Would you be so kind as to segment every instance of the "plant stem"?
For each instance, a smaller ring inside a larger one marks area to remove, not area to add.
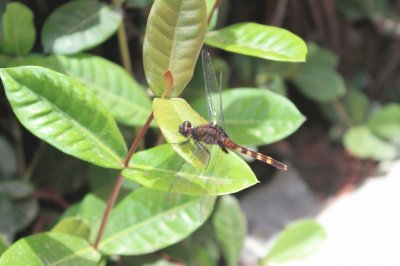
[[[336,99],[332,101],[331,104],[334,110],[335,110],[339,117],[342,121],[347,127],[351,127],[353,125],[353,121],[352,120],[347,113],[346,110],[341,102],[337,99]]]
[[[216,0],[213,6],[208,18],[207,19],[207,24],[209,24],[211,20],[213,14],[218,7],[219,5],[219,0]]]
[[[123,67],[129,72],[129,74],[133,75],[133,70],[132,68],[130,54],[127,39],[126,33],[125,26],[124,22],[122,21],[120,26],[118,30],[118,37],[119,49]],[[115,6],[120,7],[121,5],[119,0],[114,0],[112,1]]]
[[[93,245],[94,249],[97,249],[105,229],[109,216],[114,205],[118,195],[123,182],[122,169],[117,178],[112,191],[110,195],[108,200],[106,209],[103,216],[101,223],[100,228],[95,241]],[[127,156],[124,160],[124,168],[127,168],[130,160],[132,156],[136,150],[140,142],[143,138],[153,119],[153,113],[151,113],[142,129],[141,129],[130,148]]]
[[[12,131],[11,131],[15,141],[16,149],[16,154],[18,165],[18,172],[19,176],[23,176],[26,170],[25,154],[24,150],[22,134],[21,129],[17,121],[18,120],[12,119],[11,126]]]
[[[33,172],[38,163],[40,158],[43,153],[45,146],[46,148],[46,143],[42,141],[40,141],[38,148],[37,148],[33,157],[25,171],[23,177],[22,176],[23,181],[27,181],[26,182],[30,180]]]

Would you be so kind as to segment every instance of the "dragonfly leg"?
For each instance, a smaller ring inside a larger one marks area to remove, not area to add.
[[[219,147],[221,148],[223,152],[228,153],[228,151],[222,142],[218,142]]]
[[[206,151],[209,157],[211,155],[209,150],[201,143],[199,143],[201,142],[197,140],[193,138],[193,139],[196,144],[197,145],[202,149]]]

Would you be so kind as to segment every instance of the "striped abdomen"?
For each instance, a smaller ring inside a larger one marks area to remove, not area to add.
[[[281,170],[287,170],[287,165],[284,164],[274,159],[273,158],[257,152],[250,150],[239,145],[227,138],[223,139],[223,144],[226,148],[237,151],[251,157],[268,164],[273,166]]]

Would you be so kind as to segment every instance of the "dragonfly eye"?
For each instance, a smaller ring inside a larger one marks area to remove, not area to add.
[[[188,137],[190,136],[191,132],[191,123],[188,121],[186,121],[182,123],[179,128],[179,131],[183,136]]]

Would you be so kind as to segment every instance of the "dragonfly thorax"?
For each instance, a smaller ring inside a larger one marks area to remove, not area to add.
[[[179,130],[179,131],[184,137],[188,138],[191,134],[192,126],[190,122],[189,121],[185,121],[180,125]]]

